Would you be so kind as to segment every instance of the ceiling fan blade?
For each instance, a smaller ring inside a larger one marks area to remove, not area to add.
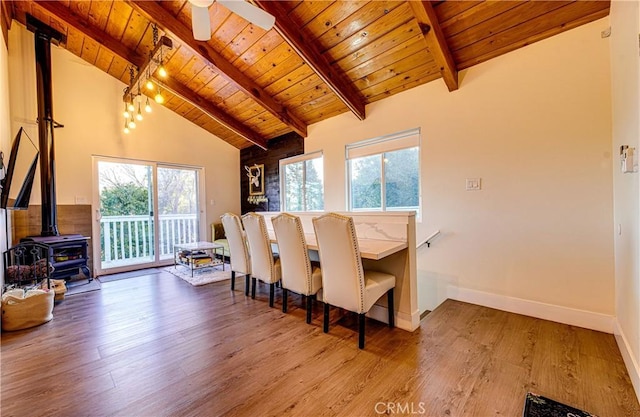
[[[209,13],[209,9],[206,7],[200,7],[192,4],[192,27],[193,33],[195,40],[204,41],[210,40],[211,36],[211,26]]]
[[[232,12],[242,17],[248,21],[265,30],[270,30],[275,23],[275,17],[261,9],[243,0],[216,0],[221,4],[228,8]]]

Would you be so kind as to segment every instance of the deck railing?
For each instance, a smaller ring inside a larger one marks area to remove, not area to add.
[[[147,262],[154,259],[154,230],[153,217],[142,215],[130,215],[126,216],[103,216],[100,221],[101,231],[101,262],[112,265],[129,264],[139,262]],[[159,215],[159,243],[160,259],[172,259],[174,245],[179,244],[198,242],[198,214],[179,214],[177,215]]]

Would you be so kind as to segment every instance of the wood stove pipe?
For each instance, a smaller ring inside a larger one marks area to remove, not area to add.
[[[40,159],[40,176],[42,211],[42,223],[41,236],[58,236],[55,173],[54,118],[53,120],[51,61],[51,43],[57,44],[65,40],[65,36],[59,32],[27,14],[27,28],[35,33],[35,49],[37,92],[38,124]]]

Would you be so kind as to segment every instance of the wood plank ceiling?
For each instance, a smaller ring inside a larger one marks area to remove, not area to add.
[[[66,49],[126,84],[130,81],[129,67],[142,67],[153,49],[153,23],[173,41],[173,47],[163,58],[170,75],[163,83],[169,91],[164,92],[166,107],[240,149],[256,144],[267,148],[268,140],[292,131],[306,137],[307,126],[338,114],[351,111],[358,119],[366,118],[365,105],[442,77],[450,91],[461,88],[458,71],[608,15],[610,1],[440,1],[428,2],[406,1],[280,1],[258,0],[253,2],[276,17],[276,26],[268,31],[261,30],[216,2],[209,9],[213,36],[209,42],[194,41],[191,32],[191,5],[185,0],[159,1],[3,1],[3,13],[23,24],[27,12],[66,35]]]

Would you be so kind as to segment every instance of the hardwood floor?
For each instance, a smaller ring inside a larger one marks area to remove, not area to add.
[[[287,416],[374,416],[379,414],[441,416],[522,416],[525,393],[532,391],[602,416],[640,416],[640,408],[612,335],[536,319],[449,300],[428,315],[414,334],[368,320],[366,350],[357,348],[357,318],[334,309],[329,335],[322,332],[322,305],[316,305],[312,325],[307,325],[297,296],[290,297],[290,313],[282,314],[279,290],[275,308],[268,308],[268,286],[260,286],[256,301],[244,296],[243,279],[238,280],[235,293],[230,291],[228,281],[195,287],[165,272],[101,284],[103,290],[71,296],[55,307],[53,321],[35,329],[1,334],[1,416]]]

